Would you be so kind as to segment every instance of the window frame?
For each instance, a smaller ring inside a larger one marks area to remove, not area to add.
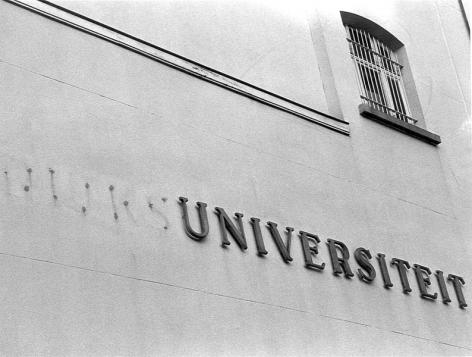
[[[408,123],[416,125],[417,121],[412,116],[403,82],[402,71],[403,65],[400,64],[395,52],[387,45],[365,30],[349,25],[345,25],[351,56],[355,66],[356,75],[362,102],[372,106],[374,108]]]

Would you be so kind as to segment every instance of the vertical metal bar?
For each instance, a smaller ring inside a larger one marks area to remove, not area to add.
[[[400,83],[396,79],[394,83],[395,85],[395,92],[397,97],[398,103],[398,108],[397,110],[401,112],[405,121],[408,121],[406,117],[405,116],[406,112],[404,104],[404,100],[400,92]]]
[[[402,97],[398,91],[398,87],[397,83],[399,70],[398,72],[396,68],[391,66],[398,66],[390,61],[389,72],[390,72],[388,78],[390,85],[390,91],[392,92],[392,96],[394,101],[394,109],[402,114],[395,113],[397,117],[402,120],[407,121],[403,114],[404,114],[404,107]],[[387,49],[391,58],[392,53],[387,47]]]
[[[357,41],[361,46],[359,46],[361,53],[362,53],[361,58],[365,60],[367,59],[367,56],[365,48],[363,47],[364,45],[362,37],[362,34],[360,30],[356,29],[356,33]]]
[[[352,40],[353,40],[355,44],[355,48],[356,50],[355,55],[360,58],[362,58],[362,51],[361,53],[362,48],[358,45],[359,41],[358,40],[357,32],[355,29],[351,28],[352,32]]]
[[[378,52],[377,48],[376,47],[376,40],[371,34],[367,34],[369,39],[371,43],[371,46],[372,50]],[[378,66],[380,66],[379,60],[380,60],[377,55],[372,52],[372,63]]]
[[[372,55],[368,48],[370,48],[370,44],[368,39],[367,36],[366,32],[362,30],[361,32],[362,40],[362,44],[363,44],[366,55],[365,59],[369,62],[372,62]]]
[[[380,93],[374,73],[375,73],[375,60],[374,56],[372,52],[365,49],[367,53],[366,60],[368,62],[368,66],[366,66],[366,72],[369,82],[370,98],[377,102],[383,103],[380,99]],[[365,31],[361,31],[363,44],[367,48],[372,48],[372,43],[369,42],[370,40],[367,33]],[[379,105],[374,104],[376,108]],[[380,107],[379,109],[384,110]]]
[[[390,58],[388,49],[386,47],[383,43],[379,42],[379,46],[380,46],[382,50],[381,52],[383,56],[388,57],[382,59],[383,63],[383,68],[391,72],[392,70],[391,65],[391,61],[388,59]]]
[[[355,40],[358,45],[360,55],[358,60],[360,64],[359,67],[362,80],[362,85],[363,83],[365,93],[365,97],[370,99],[372,95],[371,94],[369,88],[372,88],[370,83],[368,70],[367,70],[365,65],[362,64],[362,62],[367,60],[368,56],[365,47],[364,49],[365,41],[364,43],[362,32],[358,29],[354,29]]]
[[[360,71],[360,66],[361,66],[359,62],[356,62],[355,64],[356,72],[358,83],[359,89],[362,97],[367,97],[364,86],[362,78]],[[363,102],[367,102],[367,104],[369,104],[366,99],[362,98],[361,98]]]
[[[371,104],[370,100],[371,98],[371,94],[369,89],[370,83],[369,84],[369,79],[365,64],[361,62],[360,61],[359,69],[360,67],[360,72],[363,82],[362,81],[364,88],[365,96],[369,102],[369,104]]]
[[[387,107],[386,112],[389,113],[388,107],[389,108],[390,107],[389,90],[388,81],[386,81],[384,76],[386,71],[386,63],[387,63],[384,57],[385,53],[384,48],[382,43],[376,39],[375,38],[375,42],[377,50],[377,51],[380,55],[378,56],[379,68],[379,74],[380,84],[383,85],[384,89],[384,95],[385,95],[384,99],[384,103]]]
[[[352,41],[350,42],[349,43],[352,56],[353,55],[357,55],[356,52],[357,49],[355,47],[353,43],[353,41],[352,28],[348,26],[344,27],[346,28],[347,37]]]
[[[366,43],[366,47],[370,48],[371,49],[369,52],[369,62],[372,62],[370,63],[375,64],[375,56],[373,52],[372,53],[373,46],[372,39],[370,35],[365,30],[364,33]]]
[[[402,91],[402,86],[401,79],[400,79],[396,81],[396,89],[398,93],[398,95],[401,101],[401,105],[402,109],[401,110],[404,115],[404,118],[407,123],[409,120],[407,116],[411,115],[410,114],[408,109],[407,108],[407,104],[406,97]]]
[[[396,109],[396,99],[394,94],[391,90],[391,87],[387,73],[389,72],[389,66],[390,64],[388,60],[382,57],[379,58],[380,66],[380,71],[381,81],[385,87],[386,99],[386,103],[389,108]],[[376,45],[378,49],[378,53],[388,58],[388,52],[385,47],[384,44],[376,39]],[[395,112],[391,113],[389,109],[386,113],[395,115]]]
[[[411,115],[409,110],[408,105],[404,91],[403,84],[401,81],[401,76],[396,82],[396,90],[401,101],[400,103],[401,105],[401,113],[405,115],[404,117],[405,121],[409,122],[409,119],[405,116],[409,116]]]
[[[365,76],[362,76],[362,70],[360,58],[362,58],[361,47],[357,44],[359,43],[357,34],[356,29],[352,28],[353,27],[346,26],[348,33],[349,37],[351,40],[350,45],[352,46],[352,50],[351,54],[355,65],[355,69],[358,82],[359,91],[363,97],[368,97],[366,89]],[[360,99],[364,102],[366,102],[369,104],[367,100],[363,98]]]
[[[375,100],[380,103],[380,104],[385,105],[384,94],[383,95],[384,92],[380,82],[379,81],[380,77],[379,72],[377,69],[378,66],[375,65],[375,56],[373,61],[371,71],[372,75],[373,87],[375,95]],[[385,108],[383,107],[380,109],[385,112]]]
[[[365,31],[361,30],[360,31],[362,42],[363,47],[364,45],[364,50],[366,54],[365,59],[366,60],[369,62],[371,62],[371,56],[370,52],[366,49],[369,47],[368,40],[367,40]]]
[[[387,105],[387,102],[385,96],[387,92],[388,88],[387,89],[384,85],[383,86],[381,81],[382,75],[383,74],[379,71],[377,72],[376,72],[378,80],[377,79],[377,84],[381,98],[380,102],[385,106]],[[383,111],[388,113],[388,111],[384,106]]]
[[[388,108],[393,108],[394,106],[392,95],[392,94],[389,87],[385,72],[382,72],[381,75],[381,81],[383,85],[386,89],[386,104]],[[391,110],[386,111],[390,114]]]
[[[392,62],[392,71],[396,78],[396,87],[395,89],[400,100],[400,103],[402,107],[401,112],[407,116],[411,115],[409,108],[408,103],[404,89],[403,80],[401,74],[401,67],[397,64]],[[397,57],[395,53],[388,48],[392,60],[398,63]],[[404,119],[408,122],[409,120],[406,116]]]
[[[389,76],[388,80],[390,84],[390,89],[392,93],[392,97],[394,102],[394,109],[399,112],[402,112],[401,107],[401,103],[398,97],[398,94],[396,90],[395,79],[390,77]],[[399,119],[404,120],[404,117],[400,115],[400,118],[397,112],[395,116],[399,117]]]
[[[378,55],[373,53],[374,59],[373,64],[377,67],[378,71],[375,71],[376,75],[376,86],[379,97],[378,100],[381,104],[386,106],[387,102],[384,94],[388,92],[388,88],[383,85],[381,80],[383,68],[382,63],[382,58]],[[377,52],[377,53],[381,53],[381,50],[379,46],[379,41],[371,35],[369,33],[369,37],[371,40],[373,50]],[[388,113],[388,109],[382,106],[382,111]]]
[[[385,48],[388,54],[389,60],[390,71],[391,71],[397,75],[397,73],[395,73],[395,67],[397,66],[393,61],[393,53],[388,47],[384,45]],[[396,59],[395,60],[396,62]]]
[[[377,102],[380,102],[377,97],[377,95],[376,91],[378,91],[378,89],[376,86],[375,82],[375,78],[373,74],[373,69],[369,66],[366,71],[369,79],[370,96],[371,98],[372,99]]]
[[[399,86],[400,92],[405,101],[403,101],[405,108],[405,114],[409,116],[411,116],[411,112],[408,103],[404,86],[402,77],[400,76],[398,80],[399,82]]]
[[[390,57],[392,62],[392,70],[397,76],[401,75],[401,71],[400,73],[401,67],[397,64],[398,62],[398,60],[394,52],[389,49],[390,53]]]
[[[394,103],[387,78],[386,77],[386,73],[388,72],[384,67],[380,67],[380,79],[382,84],[385,89],[385,93],[386,99],[385,103],[387,107],[388,108],[386,112],[391,115],[389,108],[390,109],[394,107]],[[379,48],[379,53],[383,52],[380,48],[382,44],[380,41],[376,40],[377,45]]]

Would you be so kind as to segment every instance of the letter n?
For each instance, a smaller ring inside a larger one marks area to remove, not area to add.
[[[243,215],[242,213],[235,213],[236,220],[239,227],[239,229],[237,228],[228,216],[223,208],[215,207],[215,210],[219,218],[222,240],[222,245],[230,245],[227,235],[227,231],[228,231],[241,249],[243,250],[247,249],[247,245],[245,236],[244,231],[242,219]]]

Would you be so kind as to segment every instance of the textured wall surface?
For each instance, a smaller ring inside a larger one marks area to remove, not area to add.
[[[353,253],[358,246],[429,267],[465,277],[465,300],[472,305],[471,225],[472,209],[470,95],[468,35],[457,3],[449,1],[388,2],[383,11],[361,3],[319,9],[305,19],[251,3],[234,3],[229,7],[209,2],[162,2],[145,17],[143,5],[136,4],[136,13],[110,15],[100,5],[71,3],[70,8],[145,38],[149,41],[265,89],[325,112],[328,107],[318,64],[310,29],[323,30],[326,54],[343,118],[350,123],[351,136],[346,136],[221,88],[2,0],[0,4],[0,158],[0,351],[2,355],[359,355],[471,355],[472,325],[469,308],[460,309],[451,283],[447,284],[452,303],[421,299],[412,269],[407,273],[413,292],[403,295],[397,269],[389,267],[393,288],[384,289],[376,260],[377,277],[372,284],[333,275],[326,243],[327,238],[343,241]],[[427,128],[441,136],[443,142],[437,148],[359,116],[357,85],[339,13],[340,9],[360,14],[388,29],[404,42]],[[229,215],[241,211],[249,249],[242,252],[231,238],[231,245],[223,249],[215,206],[223,207]],[[198,228],[195,201],[207,202],[210,234],[200,243],[185,236],[177,197],[188,196],[192,224]],[[327,263],[323,272],[305,269],[298,233],[301,229],[320,236],[318,261]],[[267,220],[278,223],[281,234],[285,226],[294,227],[291,263],[284,263],[266,227]],[[259,217],[268,256],[258,257],[249,218]],[[151,38],[151,25],[162,31]],[[439,292],[434,276],[430,291]],[[136,27],[137,18],[143,18],[143,27]],[[359,268],[351,258],[352,270]],[[152,24],[152,14],[160,15]]]

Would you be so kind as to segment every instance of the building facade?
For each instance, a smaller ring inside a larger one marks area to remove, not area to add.
[[[470,355],[472,351],[471,293],[472,265],[472,131],[470,115],[470,40],[467,3],[454,0],[362,2],[293,2],[233,1],[86,2],[22,0],[4,0],[0,2],[0,161],[2,180],[0,187],[0,354],[5,355],[203,355]]]

